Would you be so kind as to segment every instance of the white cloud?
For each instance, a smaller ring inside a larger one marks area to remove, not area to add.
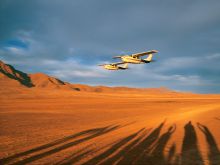
[[[60,78],[67,79],[71,77],[71,78],[80,77],[84,78],[99,77],[103,77],[105,76],[101,74],[97,72],[96,73],[93,69],[93,71],[85,70],[74,70],[76,71],[68,70],[55,70],[57,71],[52,71],[51,74],[55,76]]]
[[[74,59],[64,61],[52,60],[46,59],[48,60],[42,60],[40,66],[48,69],[50,74],[59,78],[69,79],[77,77],[99,77],[107,77],[105,76],[109,74],[106,74],[104,70],[97,66],[92,66],[78,63],[77,61],[73,60]]]
[[[210,69],[216,67],[214,64],[219,61],[216,60],[220,60],[220,53],[213,53],[215,54],[197,56],[191,57],[174,57],[168,58],[160,62],[160,64],[155,70],[159,72],[163,71],[174,71],[177,69],[191,69],[206,68]]]
[[[27,55],[26,50],[22,48],[10,46],[9,47],[5,47],[4,50],[5,50],[9,53],[16,55]]]
[[[211,60],[220,59],[220,53],[214,53],[216,54],[212,54],[205,57],[207,59]]]

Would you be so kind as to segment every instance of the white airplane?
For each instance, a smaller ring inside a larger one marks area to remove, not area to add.
[[[103,66],[104,69],[111,70],[123,70],[128,69],[128,64],[124,62],[120,62],[116,63],[106,64],[101,64],[97,66]],[[125,65],[122,66],[118,66],[122,64],[123,64]]]
[[[159,52],[156,50],[152,50],[150,51],[144,52],[128,55],[118,56],[112,57],[115,58],[120,58],[123,62],[135,64],[149,63],[153,61],[152,60],[153,54]],[[141,56],[145,56],[143,55],[147,55],[149,56],[145,59],[140,58]]]

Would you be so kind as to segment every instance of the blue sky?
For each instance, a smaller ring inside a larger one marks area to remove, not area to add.
[[[21,0],[17,1],[13,0],[0,0],[0,59],[8,63],[25,72],[35,73],[36,72],[43,72],[69,82],[96,85],[120,86],[143,87],[166,87],[180,91],[189,91],[201,93],[220,93],[220,0],[166,0],[168,1],[156,0],[71,0]],[[160,52],[154,56],[156,62],[144,65],[129,65],[130,69],[121,71],[106,71],[96,65],[98,64],[118,61],[112,59],[111,56],[145,51],[155,49]]]

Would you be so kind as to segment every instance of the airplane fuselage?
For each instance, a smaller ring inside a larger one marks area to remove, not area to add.
[[[123,67],[115,65],[104,65],[103,67],[108,70],[124,70],[128,68],[124,67]]]
[[[122,56],[121,59],[123,62],[137,64],[147,63],[149,61],[146,61],[143,59],[135,57],[129,56]]]
[[[119,69],[118,66],[114,65],[104,65],[104,68],[108,70],[118,70]]]

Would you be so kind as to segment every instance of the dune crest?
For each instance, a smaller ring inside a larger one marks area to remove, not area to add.
[[[0,61],[0,73],[1,79],[0,78],[1,83],[0,81],[1,85],[3,80],[6,86],[7,85],[7,81],[12,82],[14,82],[9,80],[12,80],[19,82],[22,85],[28,87],[33,87],[33,83],[32,85],[31,80],[29,76],[25,73],[21,71],[17,70],[12,66],[4,63],[5,62]],[[15,82],[13,83],[9,83],[8,85],[18,84]]]
[[[138,93],[159,94],[167,94],[178,93],[165,87],[157,88],[142,88],[122,87],[118,87],[96,86],[92,86],[80,84],[72,84],[61,80],[43,73],[40,73],[28,74],[21,71],[17,70],[12,66],[8,64],[6,64],[2,61],[0,61],[0,83],[7,86],[9,88],[13,87],[20,86],[31,88],[46,89],[58,89],[74,91],[92,92],[99,93]]]

